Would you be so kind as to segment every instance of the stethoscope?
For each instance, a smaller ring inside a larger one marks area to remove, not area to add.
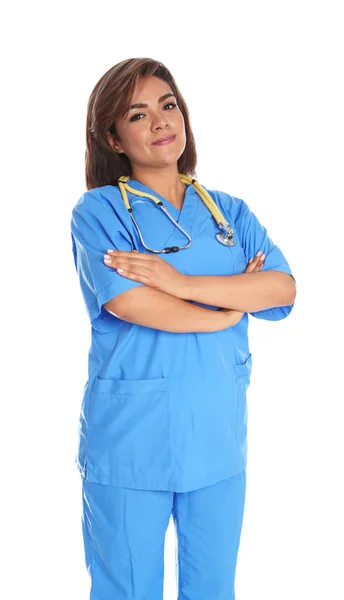
[[[118,185],[125,205],[128,210],[138,232],[141,241],[144,247],[149,251],[157,254],[175,252],[189,248],[192,242],[191,238],[188,234],[172,217],[164,206],[162,201],[152,195],[145,192],[139,191],[133,188],[126,183],[130,178],[130,176],[122,176],[118,178]],[[145,245],[141,232],[133,214],[133,210],[130,205],[128,198],[127,191],[131,192],[137,195],[151,198],[165,213],[167,216],[184,235],[188,238],[189,242],[186,246],[177,246],[167,247],[162,250],[155,250],[150,248]],[[224,218],[221,212],[209,194],[196,180],[185,174],[179,173],[179,177],[183,183],[191,184],[206,206],[216,221],[220,229],[224,230],[225,233],[220,232],[215,234],[217,241],[226,246],[232,246],[236,243],[233,236],[234,232],[229,223]]]

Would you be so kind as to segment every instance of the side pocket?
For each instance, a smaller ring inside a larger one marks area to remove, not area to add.
[[[87,453],[88,433],[88,416],[90,397],[90,391],[88,387],[88,383],[87,381],[84,387],[81,405],[78,422],[78,441],[77,450],[75,456],[75,462],[79,471],[83,478],[86,478],[87,475],[86,470],[86,464],[87,460],[86,457]]]
[[[246,462],[247,454],[247,432],[248,418],[247,407],[246,392],[250,384],[250,380],[252,369],[252,356],[250,353],[249,355],[244,363],[236,364],[234,366],[236,377],[237,407],[236,430],[236,434],[237,446],[239,451]]]
[[[93,471],[103,475],[108,475],[122,465],[130,466],[147,471],[151,467],[165,467],[169,465],[169,422],[168,395],[165,378],[134,380],[101,379],[96,377],[92,386],[88,418],[88,436],[87,459]]]

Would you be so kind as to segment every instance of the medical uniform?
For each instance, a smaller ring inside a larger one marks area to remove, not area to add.
[[[126,278],[103,262],[107,249],[146,252],[117,186],[107,185],[85,192],[73,208],[71,226],[73,256],[91,326],[91,346],[89,351],[88,378],[83,390],[76,461],[83,483],[83,527],[87,567],[92,577],[91,600],[129,599],[158,600],[162,598],[162,537],[172,514],[179,529],[179,598],[187,600],[225,600],[234,598],[234,571],[242,521],[247,457],[247,413],[246,394],[253,364],[248,342],[248,313],[236,325],[216,332],[172,333],[129,323],[108,312],[103,306],[105,302],[127,290],[144,284]],[[129,186],[159,198],[173,217],[192,237],[191,247],[180,252],[158,255],[186,275],[229,275],[242,273],[259,249],[267,255],[262,270],[278,270],[292,275],[288,262],[245,202],[224,192],[206,189],[234,230],[235,246],[224,246],[215,239],[219,226],[191,184],[187,186],[181,211],[154,190],[135,180],[129,179]],[[185,237],[151,199],[128,192],[129,200],[147,246],[156,249],[188,243]],[[249,313],[258,318],[276,321],[285,318],[293,308],[289,305]],[[219,307],[197,304],[215,310]]]

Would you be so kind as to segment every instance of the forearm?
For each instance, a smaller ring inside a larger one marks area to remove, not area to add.
[[[253,312],[279,306],[288,306],[294,303],[296,292],[295,282],[289,274],[278,271],[269,270],[251,273],[245,273],[228,276],[187,276],[185,289],[181,293],[183,299],[187,299],[213,306],[219,306],[245,312]]]
[[[127,291],[122,294],[121,302],[114,305],[116,298],[106,303],[105,308],[125,321],[159,330],[178,333],[193,332],[213,332],[228,328],[230,324],[224,313],[198,306],[163,292],[144,286],[140,286]]]

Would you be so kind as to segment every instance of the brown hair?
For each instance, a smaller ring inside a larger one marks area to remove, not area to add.
[[[148,58],[131,58],[122,61],[109,69],[100,79],[95,86],[89,98],[87,108],[86,132],[85,173],[86,185],[88,190],[105,185],[118,185],[117,180],[122,175],[131,175],[131,166],[128,157],[123,153],[116,153],[107,140],[107,132],[112,133],[119,141],[120,138],[116,130],[116,120],[121,118],[127,113],[134,89],[139,79],[155,76],[160,78],[168,83],[176,97],[177,104],[184,117],[186,138],[186,147],[177,162],[178,172],[197,178],[195,169],[197,161],[197,157],[194,137],[191,129],[188,109],[184,99],[168,69],[161,62]]]

